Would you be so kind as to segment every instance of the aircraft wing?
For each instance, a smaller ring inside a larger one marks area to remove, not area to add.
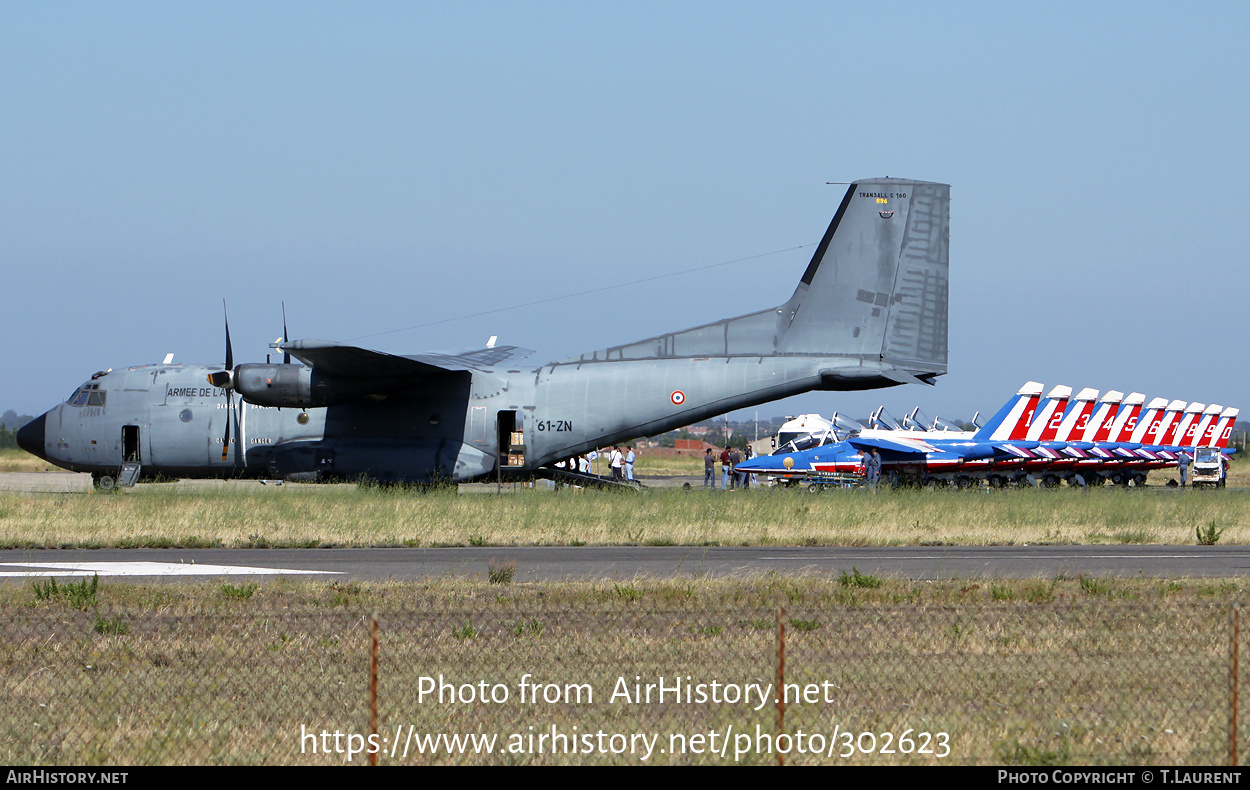
[[[414,356],[410,358],[450,370],[478,369],[496,367],[504,363],[523,359],[533,354],[533,350],[512,346],[497,346],[452,354],[434,353]]]
[[[924,442],[913,439],[890,439],[879,437],[852,437],[846,441],[859,450],[863,451],[874,447],[880,451],[904,454],[923,455],[932,452],[938,452],[938,449]]]
[[[928,441],[913,437],[903,438],[893,438],[886,436],[857,436],[846,440],[862,452],[873,447],[884,453],[920,457],[946,453],[961,458],[966,461],[993,457],[1002,453],[1015,454],[1015,449],[999,444],[970,441],[972,440],[946,441],[939,439]],[[1024,457],[1032,457],[1028,453],[1024,453]]]
[[[459,354],[430,354],[411,356],[399,356],[329,341],[311,340],[299,340],[279,344],[275,347],[328,376],[359,379],[410,378],[473,370],[493,366],[507,360],[521,358],[534,352],[512,346],[480,349]]]

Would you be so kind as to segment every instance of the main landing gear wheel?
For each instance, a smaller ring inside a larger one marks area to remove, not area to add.
[[[93,486],[98,490],[105,492],[113,491],[116,486],[116,479],[112,476],[101,473],[92,473]]]

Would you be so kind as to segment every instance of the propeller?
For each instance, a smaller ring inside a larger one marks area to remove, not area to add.
[[[226,344],[225,357],[225,370],[212,373],[207,377],[210,384],[216,387],[229,390],[233,384],[233,357],[225,301],[223,298],[223,315],[225,327],[225,340]]]
[[[285,311],[285,304],[283,300],[282,304],[283,326],[283,331],[282,342],[286,342],[289,338],[289,334],[287,326]],[[290,352],[284,350],[283,359],[283,364],[290,364],[291,360]]]
[[[235,408],[232,391],[233,387],[233,356],[228,323],[228,317],[225,300],[223,298],[223,317],[225,328],[225,370],[212,373],[208,375],[208,381],[214,386],[224,390],[227,401],[227,410],[224,434],[222,440],[222,448],[221,461],[225,462],[228,458],[232,425]]]

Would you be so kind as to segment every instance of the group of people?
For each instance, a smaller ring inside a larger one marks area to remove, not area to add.
[[[739,487],[747,489],[756,483],[756,474],[744,471],[736,471],[737,464],[755,457],[751,447],[747,446],[744,452],[727,444],[718,457],[710,447],[705,450],[704,461],[704,487],[717,490],[716,462],[721,464],[721,489],[730,490]],[[634,480],[634,467],[637,456],[632,446],[614,446],[567,459],[554,464],[557,468],[573,470],[585,474],[593,474],[591,463],[601,456],[606,459],[612,480],[622,482]],[[881,458],[874,449],[864,455],[863,463],[866,487],[876,489],[881,472]]]
[[[632,447],[628,446],[622,448],[614,445],[607,454],[612,478],[617,481],[634,481],[634,467],[636,456]]]
[[[754,480],[755,474],[744,471],[740,472],[736,470],[737,465],[744,460],[744,454],[737,449],[727,445],[719,456],[721,467],[722,487],[725,491],[739,486],[745,489],[750,487]],[[716,482],[715,465],[718,458],[713,452],[713,448],[706,448],[704,459],[705,474],[704,479],[704,486],[713,489],[717,488]],[[745,461],[754,457],[753,452],[748,444],[745,453]]]
[[[633,446],[614,446],[554,463],[557,468],[570,470],[585,474],[594,474],[591,463],[601,456],[606,458],[612,479],[618,481],[634,481],[634,465],[637,457]]]

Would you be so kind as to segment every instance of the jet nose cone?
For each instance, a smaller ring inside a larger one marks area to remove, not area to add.
[[[20,448],[41,458],[45,458],[45,433],[46,413],[31,421],[17,431],[17,442]]]

